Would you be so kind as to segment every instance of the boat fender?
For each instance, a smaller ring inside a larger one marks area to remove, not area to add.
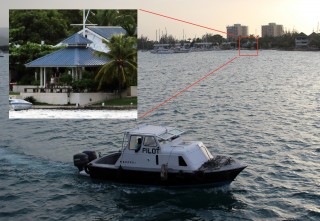
[[[161,172],[160,176],[162,181],[166,181],[168,178],[168,165],[166,164],[162,164],[161,167]]]

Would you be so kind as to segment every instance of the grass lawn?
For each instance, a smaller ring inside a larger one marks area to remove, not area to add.
[[[104,102],[106,106],[118,106],[127,105],[131,105],[132,102],[132,105],[137,105],[137,97],[133,97],[131,98],[123,98],[119,99],[121,98],[116,99],[108,100]],[[100,103],[99,103],[100,105],[102,104]]]
[[[20,92],[9,92],[9,95],[20,95]]]

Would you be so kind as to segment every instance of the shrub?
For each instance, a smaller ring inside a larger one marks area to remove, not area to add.
[[[64,75],[60,76],[59,80],[59,84],[62,85],[71,85],[72,81],[72,76],[68,74],[62,74]]]
[[[36,99],[32,96],[29,96],[24,99],[25,100],[33,104],[36,103]]]

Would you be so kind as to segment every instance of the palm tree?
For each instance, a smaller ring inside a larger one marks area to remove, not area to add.
[[[98,90],[100,90],[103,83],[106,82],[111,82],[115,79],[117,79],[119,85],[118,94],[121,98],[121,90],[124,84],[129,81],[133,78],[137,78],[137,59],[136,38],[132,37],[126,37],[123,35],[115,35],[108,41],[103,41],[110,50],[108,53],[100,52],[96,52],[100,56],[104,56],[108,58],[109,62],[102,66],[98,72],[95,78],[99,83]]]
[[[97,23],[101,26],[109,26],[118,25],[118,21],[119,11],[117,10],[98,10],[96,14]]]
[[[120,10],[117,19],[118,22],[121,27],[126,30],[127,36],[137,37],[136,28],[137,30],[137,11],[135,10]]]

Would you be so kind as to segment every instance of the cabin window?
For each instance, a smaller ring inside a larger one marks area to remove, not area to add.
[[[187,166],[186,162],[185,161],[182,156],[179,156],[178,158],[179,162],[179,166]]]
[[[129,149],[134,150],[139,150],[141,148],[142,140],[142,136],[134,135],[133,134],[130,138]]]
[[[156,147],[157,145],[155,138],[152,136],[145,136],[144,141],[144,146]]]

